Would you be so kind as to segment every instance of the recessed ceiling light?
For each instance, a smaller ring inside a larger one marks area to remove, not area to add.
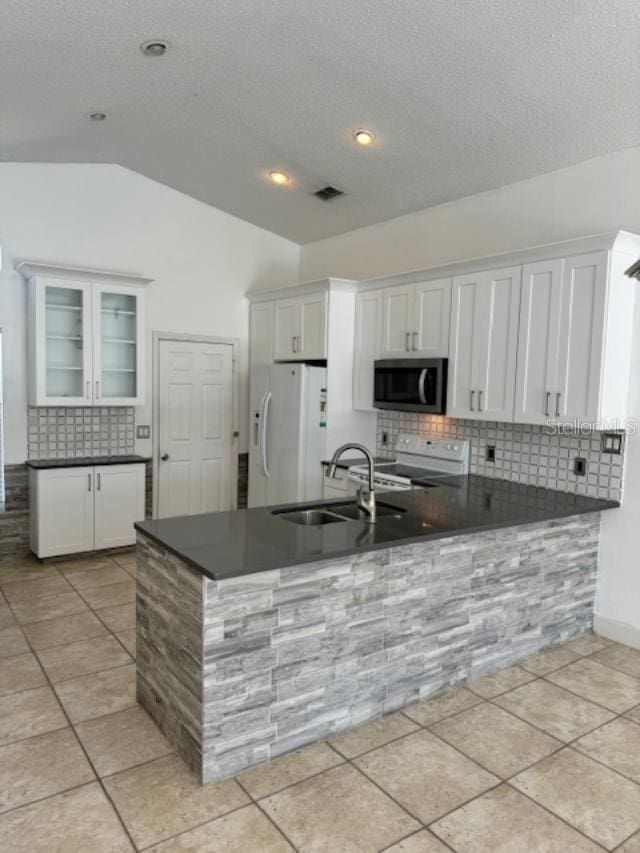
[[[92,121],[98,122],[103,121],[107,118],[107,113],[96,111],[98,112],[92,112],[87,114],[87,118]]]
[[[270,171],[268,176],[271,181],[277,184],[282,185],[289,183],[291,179],[287,174],[281,171]]]
[[[375,138],[375,134],[369,130],[363,129],[359,129],[354,134],[354,139],[356,143],[362,146],[368,146],[373,142]]]
[[[168,41],[161,39],[151,39],[142,43],[140,47],[144,54],[151,57],[159,57],[164,55],[168,49],[169,45]]]

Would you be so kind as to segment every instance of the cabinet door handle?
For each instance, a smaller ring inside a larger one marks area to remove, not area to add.
[[[475,390],[471,390],[470,393],[470,410],[472,411],[476,410],[474,408],[474,400]]]
[[[293,336],[295,337],[292,337],[292,352],[295,353],[297,352],[297,336]]]
[[[545,414],[548,418],[550,415],[549,406],[550,402],[550,398],[551,392],[547,390],[545,398]]]
[[[88,484],[87,482],[88,489],[87,487],[88,492],[91,492],[92,488],[92,477],[91,473],[88,473],[87,478],[88,476]]]
[[[411,334],[408,330],[406,333],[405,340],[405,349],[408,353],[411,349]]]
[[[99,399],[100,397],[100,381],[98,380],[96,380],[96,399]]]
[[[101,473],[97,473],[97,490],[101,490]]]
[[[413,351],[417,351],[418,349],[417,340],[418,336],[418,332],[414,331],[412,334],[413,344]]]
[[[483,390],[479,390],[478,393],[478,411],[481,412],[483,411],[482,404],[482,400]]]
[[[86,383],[86,395],[87,399],[90,399],[90,380],[87,380]]]
[[[561,392],[556,392],[556,417],[560,417],[560,408]]]

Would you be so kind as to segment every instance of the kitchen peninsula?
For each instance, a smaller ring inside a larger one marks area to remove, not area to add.
[[[475,475],[441,480],[434,487],[379,495],[379,507],[385,507],[375,523],[341,520],[316,526],[298,525],[268,507],[138,523],[137,662],[137,697],[203,783],[229,776],[286,752],[367,721],[467,679],[490,672],[588,629],[592,625],[600,513],[619,504]]]

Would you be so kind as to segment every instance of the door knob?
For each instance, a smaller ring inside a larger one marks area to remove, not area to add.
[[[169,454],[167,453],[165,453],[160,457],[162,461],[167,461],[169,458]]]

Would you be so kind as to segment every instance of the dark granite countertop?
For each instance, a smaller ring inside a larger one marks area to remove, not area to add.
[[[150,461],[150,457],[146,457],[137,455],[117,455],[113,456],[78,457],[74,458],[26,460],[26,466],[36,469],[45,469],[69,467],[83,467],[87,466],[127,464],[144,463]]]
[[[139,522],[135,525],[138,530],[212,579],[221,579],[438,538],[538,522],[617,507],[619,502],[592,498],[500,480],[472,475],[441,480],[412,491],[377,493],[378,501],[404,510],[399,517],[381,515],[373,526],[361,521],[341,522],[318,526],[302,526],[272,514],[275,507],[261,508]],[[305,505],[336,504],[335,499]]]

